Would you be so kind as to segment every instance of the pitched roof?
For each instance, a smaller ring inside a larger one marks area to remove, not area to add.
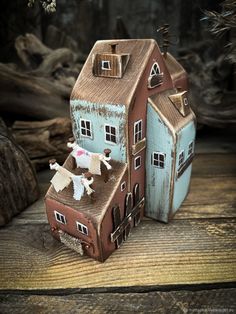
[[[105,183],[102,176],[96,175],[94,177],[93,189],[95,190],[95,201],[92,205],[90,199],[87,195],[85,190],[85,194],[80,201],[76,201],[73,197],[73,188],[72,183],[65,189],[57,193],[52,185],[50,187],[48,191],[46,196],[54,199],[55,200],[83,213],[92,220],[99,224],[101,220],[106,212],[114,193],[115,193],[125,172],[127,171],[127,165],[113,160],[109,163],[112,165],[112,170],[109,181]],[[73,158],[70,154],[63,166],[63,167],[77,175],[87,172],[86,169],[77,168],[73,169],[74,163]]]
[[[101,53],[105,53],[110,51],[110,45],[114,42],[113,40],[101,41],[97,41],[92,49],[80,74],[72,91],[71,100],[80,99],[98,103],[121,104],[125,104],[129,105],[131,101],[136,88],[152,52],[157,45],[154,39],[136,39],[132,40],[116,40],[117,45],[117,53],[130,53],[130,59],[128,63],[122,79],[116,78],[98,77],[93,75],[92,70],[92,59],[94,54]]]
[[[174,81],[179,78],[184,77],[186,76],[186,72],[180,63],[169,53],[168,52],[166,58],[164,58],[164,60],[166,64],[168,70],[173,81]]]
[[[171,126],[176,131],[177,131],[182,128],[188,123],[194,119],[195,119],[195,116],[192,110],[190,108],[190,113],[184,117],[183,116],[171,101],[169,98],[170,95],[172,95],[176,94],[176,90],[172,89],[171,90],[163,91],[162,93],[158,93],[149,97],[148,99],[149,101],[152,105],[155,110],[164,118],[165,122]]]

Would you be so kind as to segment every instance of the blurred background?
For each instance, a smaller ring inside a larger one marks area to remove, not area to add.
[[[191,1],[175,0],[119,0],[115,1],[105,0],[50,0],[46,1],[32,0],[20,0],[12,1],[2,0],[0,16],[0,38],[1,42],[0,59],[0,115],[18,144],[24,148],[37,170],[47,167],[49,158],[56,157],[59,162],[63,161],[68,153],[65,145],[67,138],[72,134],[69,116],[69,98],[73,85],[94,42],[99,39],[122,38],[155,38],[162,48],[162,33],[156,31],[165,24],[169,24],[169,50],[188,71],[191,93],[191,105],[196,114],[198,122],[198,136],[209,136],[209,134],[222,134],[223,130],[229,130],[233,135],[236,122],[235,89],[236,84],[235,69],[235,38],[236,14],[235,1],[229,0],[224,1],[200,0]]]

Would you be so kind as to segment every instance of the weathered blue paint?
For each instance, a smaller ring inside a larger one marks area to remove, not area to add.
[[[146,168],[146,194],[145,215],[152,218],[167,222],[170,206],[170,194],[172,158],[173,139],[171,135],[167,126],[163,122],[158,114],[148,102],[147,109],[147,129]],[[158,168],[152,165],[151,161],[153,152],[162,152],[166,154],[165,163],[164,169]]]
[[[126,162],[126,136],[125,132],[126,114],[126,109],[125,105],[103,104],[99,104],[93,103],[83,100],[70,100],[71,110],[71,115],[73,127],[74,136],[78,144],[89,151],[98,153],[102,153],[105,148],[110,148],[112,152],[111,157],[115,160],[123,162]],[[105,142],[105,136],[104,125],[108,124],[117,128],[118,133],[116,138],[118,139],[117,144]],[[92,138],[84,137],[80,134],[80,119],[90,120],[92,124]]]
[[[174,182],[174,190],[173,199],[172,212],[175,213],[180,206],[181,204],[184,200],[188,192],[190,181],[191,175],[192,165],[189,166],[182,175],[178,178],[177,177],[177,173],[179,162],[179,155],[181,151],[184,151],[185,159],[185,161],[188,157],[188,147],[191,141],[193,141],[194,143],[195,137],[195,131],[196,133],[194,121],[193,123],[193,120],[177,133],[176,154],[176,168]]]

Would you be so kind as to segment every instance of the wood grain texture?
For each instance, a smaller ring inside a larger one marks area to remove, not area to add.
[[[42,313],[46,314],[57,313],[80,313],[89,314],[94,313],[98,314],[123,313],[157,313],[161,314],[168,313],[181,314],[198,312],[208,313],[212,312],[223,313],[235,313],[236,309],[236,289],[230,289],[209,290],[195,291],[182,291],[160,292],[138,293],[129,293],[121,294],[121,293],[77,294],[62,296],[24,295],[0,295],[0,308],[1,314],[9,314],[14,313],[21,314]]]
[[[103,264],[97,262],[85,257],[81,257],[52,238],[47,224],[23,225],[10,226],[0,230],[0,289],[55,289],[105,287],[113,287],[167,285],[231,282],[236,280],[235,220],[236,219],[198,219],[196,220],[176,220],[169,224],[163,224],[152,221],[146,221],[133,231],[128,241],[124,244]]]

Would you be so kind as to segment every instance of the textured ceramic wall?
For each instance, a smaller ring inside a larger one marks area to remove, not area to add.
[[[164,221],[168,221],[168,216],[170,204],[169,193],[170,195],[171,170],[172,160],[171,153],[173,146],[173,140],[171,135],[166,125],[164,125],[160,118],[158,114],[149,103],[147,106],[147,138],[146,161],[146,194],[145,215],[152,218]],[[166,154],[165,164],[165,168],[163,169],[155,167],[151,164],[151,157],[153,152],[162,152]]]
[[[105,148],[111,148],[111,154],[112,159],[122,162],[126,162],[126,145],[125,124],[126,120],[125,111],[126,109],[124,105],[98,104],[82,100],[71,100],[71,115],[74,135],[79,145],[84,148],[92,152],[98,153],[102,153]],[[108,124],[117,128],[117,144],[105,142],[105,138],[104,125]],[[92,121],[92,138],[85,137],[81,136],[80,131],[80,119],[84,119]]]

